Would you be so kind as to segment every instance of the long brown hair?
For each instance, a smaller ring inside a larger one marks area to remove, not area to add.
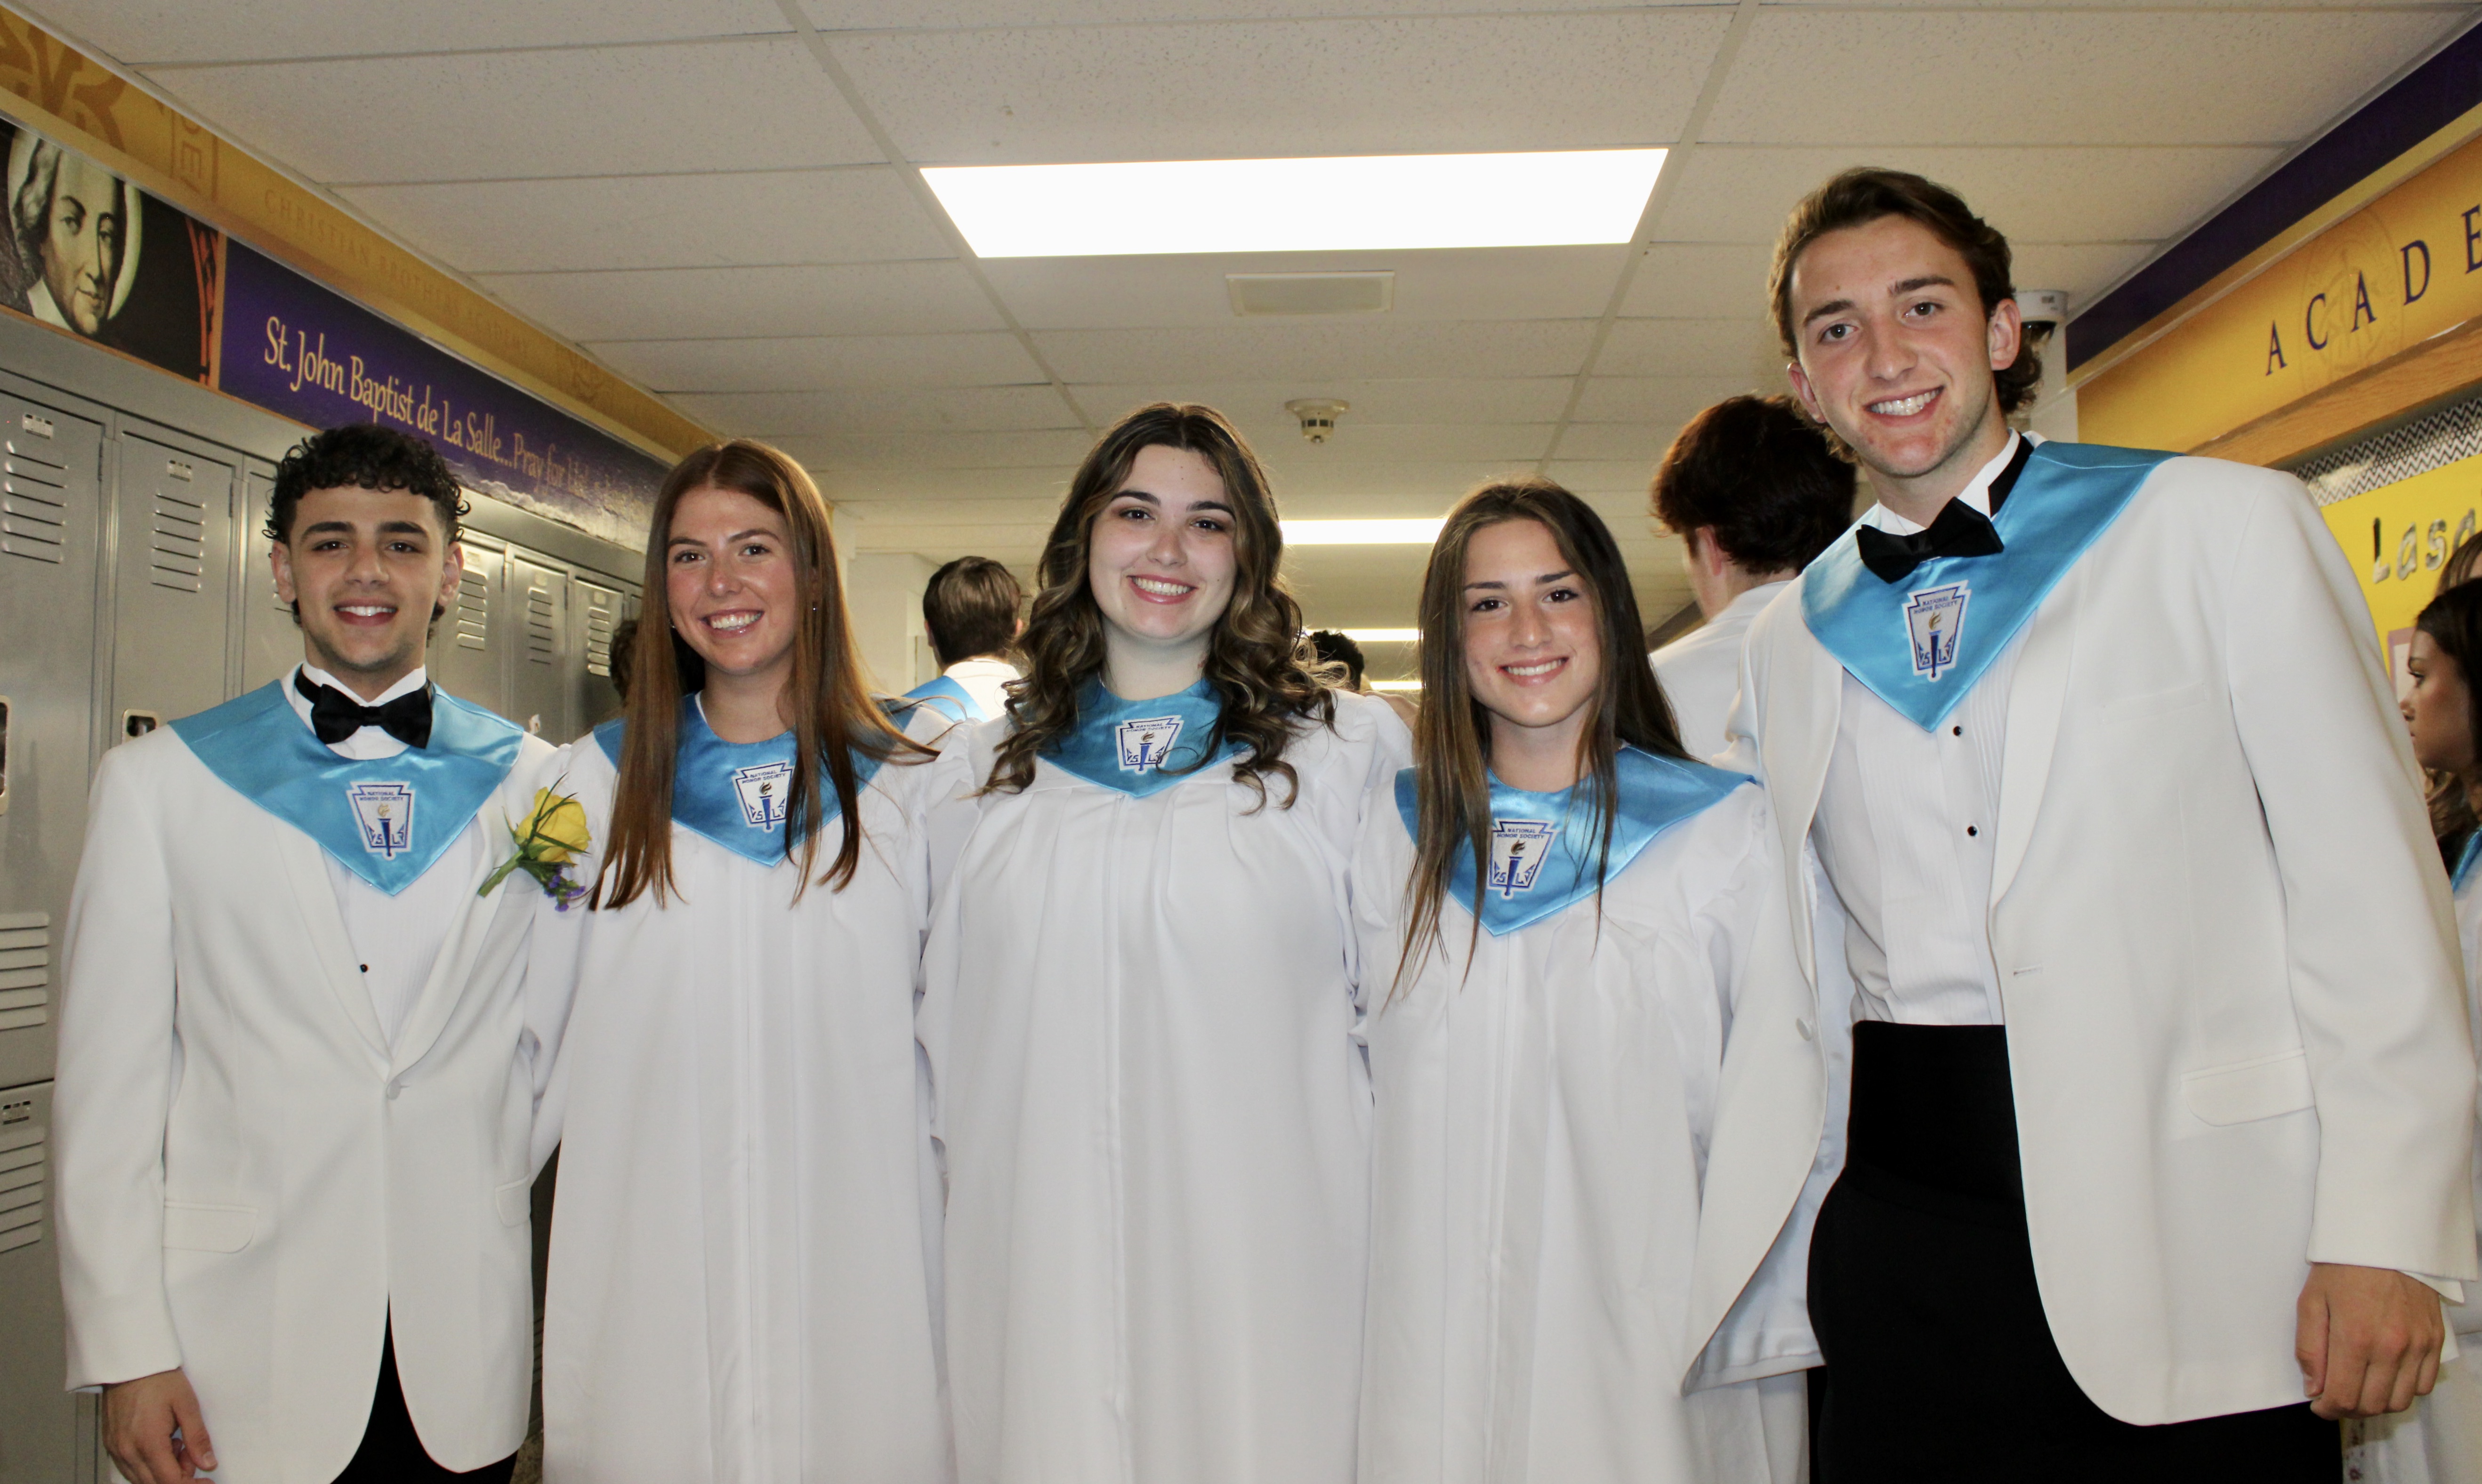
[[[1077,469],[1045,545],[1039,570],[1040,590],[1033,601],[1020,642],[1027,674],[1007,704],[1013,727],[998,748],[988,789],[1020,791],[1033,780],[1038,753],[1075,728],[1082,690],[1105,667],[1105,622],[1088,584],[1094,524],[1126,481],[1141,450],[1157,445],[1196,453],[1216,469],[1233,511],[1235,577],[1230,602],[1212,631],[1202,673],[1222,699],[1222,719],[1205,751],[1211,758],[1226,740],[1243,742],[1250,752],[1234,764],[1234,775],[1266,797],[1265,776],[1280,776],[1288,784],[1287,807],[1298,793],[1298,776],[1282,757],[1294,719],[1307,716],[1332,726],[1335,702],[1311,670],[1316,661],[1304,637],[1301,608],[1280,578],[1283,537],[1264,470],[1241,435],[1221,414],[1201,404],[1153,404],[1130,413],[1103,434]]]
[[[1478,934],[1490,832],[1490,714],[1473,693],[1465,671],[1464,586],[1468,549],[1477,531],[1499,523],[1531,519],[1546,529],[1593,605],[1602,671],[1579,742],[1581,776],[1592,778],[1593,830],[1598,837],[1597,898],[1606,872],[1617,801],[1617,755],[1624,742],[1663,757],[1686,758],[1675,716],[1640,648],[1643,628],[1622,553],[1604,521],[1577,496],[1544,478],[1526,477],[1489,482],[1466,495],[1447,517],[1426,567],[1419,607],[1422,702],[1416,723],[1417,847],[1407,889],[1410,903],[1396,982],[1436,945],[1452,872],[1461,851],[1469,854],[1475,866],[1474,923]]]
[[[590,904],[617,908],[650,891],[659,908],[676,892],[671,858],[673,786],[678,753],[678,717],[684,697],[704,686],[704,662],[674,633],[668,593],[670,530],[678,503],[689,493],[708,487],[743,493],[784,516],[802,609],[796,619],[789,695],[795,756],[785,820],[788,858],[798,858],[805,891],[816,864],[822,764],[845,826],[834,860],[817,882],[840,891],[857,869],[861,837],[855,818],[859,786],[853,752],[880,759],[930,756],[897,732],[867,690],[846,611],[826,502],[809,477],[789,456],[762,443],[736,439],[701,447],[672,469],[660,490],[652,513],[622,751],[605,857]]]

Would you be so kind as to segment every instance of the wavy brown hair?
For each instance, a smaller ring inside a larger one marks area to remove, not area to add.
[[[1410,969],[1437,945],[1451,874],[1460,852],[1469,855],[1475,866],[1474,932],[1478,934],[1490,831],[1491,715],[1472,692],[1465,659],[1465,582],[1468,549],[1477,531],[1508,521],[1530,520],[1545,526],[1592,604],[1601,653],[1601,678],[1579,741],[1580,779],[1592,779],[1593,831],[1598,838],[1597,899],[1605,877],[1617,801],[1617,754],[1624,743],[1669,758],[1687,758],[1672,710],[1640,648],[1643,628],[1624,560],[1609,528],[1582,499],[1548,480],[1526,477],[1488,482],[1465,496],[1446,518],[1426,568],[1419,605],[1420,663],[1423,695],[1415,729],[1417,818],[1415,857],[1407,887],[1410,903],[1393,998]]]
[[[845,827],[834,859],[816,883],[840,891],[857,870],[861,837],[854,822],[860,785],[853,754],[917,761],[932,755],[896,731],[864,684],[839,581],[828,506],[810,478],[789,456],[762,443],[737,439],[700,448],[672,469],[659,492],[652,514],[618,782],[605,856],[589,904],[616,909],[649,892],[659,907],[677,892],[671,858],[673,787],[678,754],[678,720],[683,698],[704,687],[704,662],[674,632],[668,600],[671,523],[682,498],[703,488],[745,493],[784,515],[803,610],[797,616],[788,701],[796,767],[786,804],[787,856],[799,859],[805,892],[816,867],[823,771]]]
[[[1222,701],[1222,716],[1204,752],[1211,759],[1228,740],[1246,744],[1249,753],[1234,764],[1234,774],[1266,799],[1265,778],[1279,776],[1287,784],[1286,806],[1298,795],[1298,777],[1282,757],[1295,720],[1307,717],[1332,726],[1335,702],[1314,674],[1315,657],[1304,636],[1301,609],[1281,579],[1282,534],[1264,470],[1239,432],[1216,410],[1198,404],[1154,404],[1133,411],[1102,434],[1077,470],[1043,549],[1035,597],[1019,642],[1027,672],[1007,702],[1012,730],[1000,744],[987,789],[1014,793],[1031,784],[1039,754],[1076,727],[1082,691],[1105,667],[1105,621],[1088,584],[1093,529],[1111,499],[1124,487],[1140,451],[1156,445],[1196,453],[1217,471],[1233,512],[1235,577],[1230,602],[1212,631],[1202,672]]]

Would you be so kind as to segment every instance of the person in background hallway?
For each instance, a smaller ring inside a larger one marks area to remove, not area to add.
[[[1458,505],[1433,547],[1420,605],[1426,689],[1420,766],[1398,774],[1391,803],[1367,819],[1351,875],[1374,1099],[1371,1283],[1363,1358],[1360,1478],[1556,1484],[1794,1484],[1807,1477],[1804,1370],[1817,1356],[1800,1298],[1803,1248],[1780,1237],[1809,1173],[1822,1130],[1825,1080],[1764,796],[1747,778],[1686,759],[1657,679],[1638,662],[1641,624],[1618,544],[1588,505],[1545,480],[1486,484]]]
[[[1079,467],[1046,543],[1023,644],[1029,672],[1008,713],[944,747],[935,863],[954,858],[926,950],[920,1016],[947,1179],[945,1315],[957,1468],[965,1484],[1113,1479],[1198,1484],[1347,1484],[1353,1477],[1367,1211],[1368,1075],[1354,1039],[1353,941],[1343,881],[1357,830],[1410,755],[1410,739],[1386,706],[1316,682],[1296,602],[1281,584],[1281,534],[1260,464],[1224,417],[1199,405],[1141,407],[1106,431]]]
[[[1417,713],[1414,701],[1398,691],[1373,691],[1365,681],[1365,659],[1360,645],[1347,635],[1331,629],[1310,632],[1308,638],[1318,663],[1322,664],[1342,664],[1347,672],[1347,683],[1343,689],[1359,694],[1373,694],[1387,704],[1410,728],[1414,725]]]
[[[978,722],[998,715],[1007,707],[1007,686],[1020,677],[1008,656],[1023,627],[1019,584],[1002,563],[985,557],[963,557],[947,562],[933,575],[922,598],[926,631],[943,673],[905,696],[953,722]]]
[[[624,708],[629,694],[639,620],[634,617],[623,620],[615,630],[611,643],[610,677],[614,689]]]
[[[1709,758],[1726,747],[1725,724],[1740,679],[1740,643],[1756,614],[1783,590],[1793,576],[1851,524],[1855,473],[1786,397],[1738,396],[1713,404],[1693,417],[1672,443],[1653,478],[1650,494],[1653,514],[1685,541],[1683,563],[1704,624],[1652,653],[1651,659],[1691,757]]]
[[[1850,170],[1797,205],[1779,244],[1770,291],[1796,394],[1866,469],[1880,504],[1813,561],[1749,632],[1731,764],[1763,774],[1796,901],[1813,846],[1830,888],[1795,928],[1806,966],[1841,917],[1857,1026],[1831,1012],[1843,994],[1821,974],[1822,1028],[1853,1051],[1843,1170],[1816,1218],[1808,1299],[1827,1366],[1818,1465],[1834,1482],[2143,1478],[2333,1482],[2340,1419],[2402,1410],[2434,1383],[2445,1332],[2441,1304],[2476,1277],[2470,1173],[2475,1080],[2446,884],[2423,821],[2413,759],[2349,565],[2296,480],[2251,466],[2019,436],[2003,416],[2032,398],[2041,367],[2022,342],[2005,239],[1947,190],[1901,171]]]
[[[2467,678],[2482,672],[2482,584],[2444,587],[2418,616],[2409,663],[2414,683],[2402,705],[2417,762],[2449,781],[2459,805],[2438,841],[2450,880],[2468,994],[2469,1029],[2482,1042],[2482,831],[2475,826],[2475,801],[2482,796],[2482,695]],[[2458,1484],[2482,1478],[2482,1294],[2469,1294],[2467,1304],[2449,1306],[2446,1316],[2463,1355],[2442,1365],[2436,1389],[2412,1411],[2347,1424],[2347,1463],[2366,1484]],[[2482,1160],[2475,1165],[2476,1200],[2482,1200]]]
[[[579,874],[593,883],[590,911],[576,914],[580,988],[549,1099],[565,1127],[550,1255],[542,1367],[545,1479],[582,1484],[941,1483],[948,1473],[935,1335],[937,1200],[911,1028],[915,973],[930,890],[924,819],[929,752],[900,738],[860,679],[825,503],[800,467],[769,446],[737,440],[702,448],[671,471],[653,508],[629,709],[564,752],[568,779],[605,843]]]
[[[526,1430],[534,1345],[529,1186],[558,1138],[557,1116],[538,1116],[570,976],[537,924],[563,901],[549,886],[510,869],[515,833],[540,834],[538,856],[584,846],[574,817],[548,806],[553,748],[428,684],[428,633],[460,588],[462,494],[438,453],[408,435],[363,424],[310,436],[277,466],[267,525],[276,590],[298,616],[305,658],[280,681],[114,748],[99,766],[67,931],[53,1136],[70,1388],[102,1385],[104,1444],[124,1478],[165,1484],[212,1469],[224,1481],[506,1479]]]

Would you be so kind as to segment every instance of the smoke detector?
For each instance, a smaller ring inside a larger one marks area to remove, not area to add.
[[[1331,399],[1300,399],[1285,403],[1285,409],[1299,419],[1304,438],[1314,444],[1324,444],[1333,432],[1338,417],[1350,410],[1349,403]]]

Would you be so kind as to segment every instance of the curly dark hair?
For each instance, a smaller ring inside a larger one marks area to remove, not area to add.
[[[1316,661],[1303,633],[1302,610],[1280,578],[1283,537],[1264,470],[1241,435],[1222,414],[1201,404],[1154,404],[1133,411],[1102,434],[1077,470],[1044,547],[1038,573],[1040,586],[1019,642],[1027,673],[1007,703],[1012,731],[999,746],[987,789],[1014,793],[1032,783],[1038,755],[1076,727],[1081,691],[1105,666],[1104,619],[1088,585],[1093,528],[1110,500],[1124,486],[1140,451],[1156,445],[1197,453],[1217,470],[1233,510],[1236,571],[1232,598],[1212,631],[1203,672],[1222,701],[1222,716],[1204,753],[1212,758],[1228,740],[1246,744],[1249,753],[1234,764],[1234,775],[1266,798],[1265,777],[1280,776],[1288,784],[1287,807],[1298,794],[1298,777],[1282,756],[1297,719],[1333,726],[1334,701],[1313,673]]]
[[[1789,397],[1742,396],[1726,399],[1699,412],[1676,436],[1650,482],[1650,502],[1654,512],[1672,531],[1684,536],[1701,528],[1711,530],[1715,543],[1729,559],[1753,574],[1799,571],[1850,526],[1855,496],[1853,466],[1839,458],[1823,433]]]
[[[455,543],[462,535],[462,518],[469,511],[457,480],[441,456],[431,445],[409,434],[374,424],[351,424],[311,434],[286,453],[277,469],[268,518],[262,534],[275,542],[287,543],[301,498],[311,491],[345,487],[411,492],[431,500],[438,514],[445,543]]]
[[[1971,211],[1957,194],[1917,174],[1877,168],[1856,168],[1837,174],[1797,204],[1788,218],[1774,251],[1768,287],[1773,316],[1785,355],[1799,359],[1799,343],[1790,301],[1792,273],[1802,253],[1822,235],[1900,216],[1920,224],[1960,254],[1972,273],[1985,316],[2015,296],[2011,248],[2004,235]],[[2042,378],[2039,343],[2030,335],[2024,337],[2011,365],[1994,373],[1996,399],[2004,415],[2032,401]]]

